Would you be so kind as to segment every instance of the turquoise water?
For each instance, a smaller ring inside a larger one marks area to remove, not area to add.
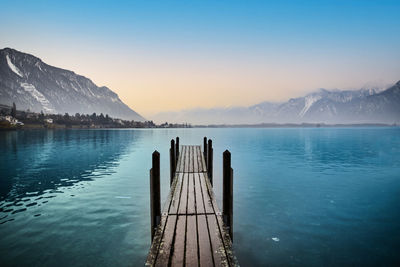
[[[168,150],[170,139],[180,135],[182,144],[201,144],[204,136],[212,137],[214,146],[214,187],[220,205],[221,193],[222,152],[227,149],[231,150],[234,173],[234,244],[237,257],[242,266],[288,265],[301,266],[384,265],[400,265],[400,132],[400,128],[326,128],[300,129],[176,129],[114,130],[47,130],[0,132],[0,266],[140,266],[144,263],[150,243],[149,192],[149,172],[152,152],[156,149],[161,153],[162,183],[162,202],[167,197],[169,176]]]

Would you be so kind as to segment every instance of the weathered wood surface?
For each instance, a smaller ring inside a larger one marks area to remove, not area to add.
[[[207,172],[207,168],[205,162],[203,154],[201,150],[200,146],[181,146],[176,169],[176,173],[184,172],[186,173],[190,173]]]
[[[212,187],[207,175],[207,169],[205,165],[204,155],[199,146],[181,146],[177,164],[176,173],[172,183],[170,193],[164,206],[161,221],[155,232],[155,235],[146,262],[146,266],[239,266],[232,252],[232,243],[229,234],[229,230],[223,223],[223,219],[216,202]]]

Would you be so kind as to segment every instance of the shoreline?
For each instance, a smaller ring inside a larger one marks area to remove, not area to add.
[[[221,128],[261,128],[268,128],[272,129],[275,128],[363,128],[367,127],[372,128],[395,128],[400,127],[400,125],[386,124],[265,124],[267,125],[262,124],[258,125],[199,125],[193,126],[189,129],[201,129],[208,128],[212,129]],[[0,127],[0,131],[42,130],[46,129],[49,130],[82,130],[105,129],[185,129],[182,127],[112,127],[96,125],[94,126],[86,126],[76,125],[70,126],[58,124],[56,125],[25,124],[27,125],[20,127],[9,126],[11,127]]]

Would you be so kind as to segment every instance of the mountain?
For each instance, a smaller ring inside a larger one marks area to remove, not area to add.
[[[192,109],[175,112],[166,112],[155,115],[152,119],[158,122],[186,122],[196,124],[247,124],[270,123],[327,123],[331,124],[344,123],[400,123],[400,81],[385,90],[378,88],[342,91],[338,90],[332,90],[320,89],[303,97],[294,98],[282,103],[265,102],[255,105],[247,107],[216,108],[210,109]]]
[[[78,113],[85,114],[100,113],[107,114],[111,117],[138,121],[145,121],[143,117],[131,109],[119,99],[118,95],[105,86],[99,87],[93,83],[90,79],[70,71],[48,65],[38,58],[32,55],[8,48],[0,50],[0,104],[10,105],[15,102],[18,109],[23,110],[29,109],[32,111],[48,113],[73,114]]]

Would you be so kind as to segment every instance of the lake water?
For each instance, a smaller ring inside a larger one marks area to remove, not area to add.
[[[182,144],[201,144],[204,136],[212,138],[214,147],[214,188],[221,208],[222,151],[231,150],[234,173],[234,244],[237,257],[242,266],[288,265],[299,266],[326,266],[373,265],[394,266],[400,263],[400,128],[330,128],[250,129],[174,129],[112,130],[43,130],[0,132],[0,266],[143,266],[150,245],[149,174],[152,153],[156,148],[161,154],[161,186],[163,203],[169,190],[169,173],[168,150],[171,138],[179,136]]]

